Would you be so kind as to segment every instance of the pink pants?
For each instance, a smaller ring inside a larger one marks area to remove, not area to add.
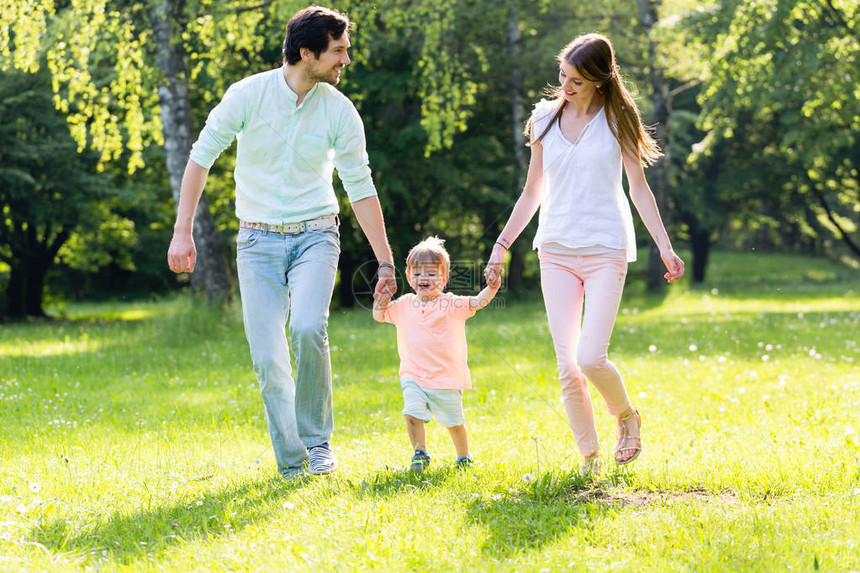
[[[598,452],[599,444],[587,380],[591,380],[602,396],[611,414],[616,417],[630,407],[630,402],[620,373],[607,355],[611,335],[621,298],[627,270],[626,255],[577,255],[552,253],[541,250],[540,261],[542,289],[557,360],[563,401],[579,451],[584,457]]]

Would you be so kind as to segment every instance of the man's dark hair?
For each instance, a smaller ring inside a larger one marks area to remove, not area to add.
[[[296,13],[288,22],[283,46],[283,50],[286,62],[293,66],[301,60],[300,49],[307,48],[318,58],[321,53],[327,49],[330,37],[336,40],[341,38],[344,32],[348,30],[350,22],[347,16],[335,10],[318,6],[311,6]]]

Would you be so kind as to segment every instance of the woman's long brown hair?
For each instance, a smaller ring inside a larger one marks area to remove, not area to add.
[[[575,67],[585,79],[600,84],[599,88],[603,96],[605,113],[609,127],[625,154],[635,155],[643,165],[652,165],[662,154],[658,144],[642,121],[637,107],[621,76],[616,63],[614,50],[609,39],[599,34],[586,34],[573,39],[557,56],[558,62],[565,62]],[[553,89],[550,93],[556,102],[556,110],[546,129],[533,142],[540,142],[555,122],[559,122],[566,103],[561,87]],[[527,138],[531,135],[532,126],[530,120],[525,131]]]

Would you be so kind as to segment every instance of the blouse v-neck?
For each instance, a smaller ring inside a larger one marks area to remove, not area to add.
[[[561,126],[561,118],[558,119],[558,125],[557,123],[558,130],[563,141],[572,147],[576,147],[581,143],[588,132],[591,125],[604,111],[604,106],[601,106],[592,118],[585,125],[575,141],[571,141],[565,134]]]

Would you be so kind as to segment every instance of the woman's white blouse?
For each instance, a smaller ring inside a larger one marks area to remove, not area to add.
[[[609,127],[605,113],[602,107],[585,128],[577,142],[567,141],[556,120],[541,142],[543,172],[538,230],[532,246],[537,249],[545,245],[560,246],[568,250],[592,253],[604,250],[626,251],[628,263],[636,260],[636,244],[630,205],[622,186],[622,158],[621,147]],[[555,113],[556,103],[552,101],[540,101],[531,115],[535,138],[543,133]]]

